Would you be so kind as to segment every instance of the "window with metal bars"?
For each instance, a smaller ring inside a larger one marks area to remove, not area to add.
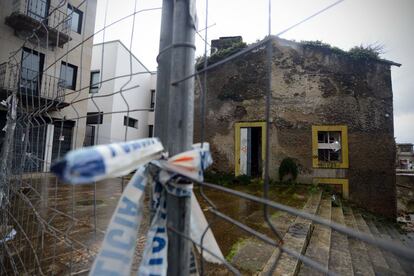
[[[325,162],[341,162],[342,158],[341,141],[341,131],[318,131],[318,160]]]

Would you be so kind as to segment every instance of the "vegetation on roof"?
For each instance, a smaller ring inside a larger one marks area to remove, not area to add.
[[[233,43],[230,47],[216,51],[216,52],[208,57],[207,58],[207,65],[210,65],[215,63],[247,47],[247,44],[244,42],[235,42],[237,43]],[[204,64],[204,56],[203,56],[196,58],[196,69],[199,70],[203,68]]]
[[[306,47],[312,47],[324,49],[328,50],[336,54],[346,56],[358,60],[381,60],[380,55],[384,53],[383,48],[385,46],[378,44],[371,44],[366,46],[362,45],[353,47],[348,51],[343,50],[339,48],[323,42],[318,40],[314,41],[302,41],[299,43]]]
[[[370,44],[365,46],[361,44],[360,46],[353,46],[350,50],[346,51],[335,46],[323,42],[319,40],[314,41],[304,41],[298,42],[305,47],[312,47],[327,50],[335,54],[345,56],[357,60],[376,60],[374,61],[382,60],[380,56],[383,52],[384,46],[380,44]],[[249,46],[244,42],[234,42],[230,47],[216,51],[215,53],[207,57],[207,65],[211,65]],[[204,56],[201,56],[196,59],[196,69],[201,70],[204,65]]]

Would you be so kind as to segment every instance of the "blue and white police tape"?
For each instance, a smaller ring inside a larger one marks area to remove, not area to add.
[[[167,217],[167,213],[166,190],[160,180],[160,174],[166,174],[162,171],[152,178],[153,182],[152,202],[152,206],[155,210],[155,214],[151,223],[150,229],[147,234],[147,239],[141,263],[138,271],[138,275],[166,275],[168,266],[168,246],[167,225],[166,221]]]
[[[131,268],[135,250],[138,230],[142,219],[142,205],[145,186],[148,182],[152,184],[153,192],[152,205],[155,210],[155,214],[149,231],[147,235],[147,241],[138,275],[166,275],[167,269],[167,256],[168,240],[166,228],[166,192],[170,193],[176,196],[192,196],[191,229],[191,238],[200,243],[202,235],[208,224],[192,191],[192,185],[175,185],[175,180],[181,175],[199,181],[203,181],[203,172],[212,162],[208,143],[194,145],[194,149],[177,155],[167,160],[157,160],[161,156],[162,146],[158,139],[153,138],[124,143],[92,147],[74,151],[66,155],[64,159],[51,168],[62,180],[73,184],[88,183],[99,180],[123,175],[130,172],[139,166],[134,175],[122,194],[107,230],[101,249],[94,262],[90,275],[130,275]],[[222,258],[222,254],[210,229],[203,241],[204,246],[216,255]],[[152,160],[152,164],[159,166],[154,176],[149,171],[147,163]],[[204,257],[209,261],[217,263],[222,262],[204,251]],[[84,164],[88,169],[79,165]]]
[[[131,268],[135,250],[138,231],[142,218],[142,207],[144,196],[144,190],[148,180],[146,175],[147,165],[143,165],[137,170],[122,194],[115,211],[107,228],[105,236],[99,253],[95,259],[89,275],[130,275]]]
[[[51,170],[64,182],[72,184],[77,184],[88,183],[101,180],[107,178],[119,177],[130,173],[141,165],[143,165],[153,160],[159,159],[164,148],[158,138],[147,138],[128,142],[94,146],[71,151],[62,159],[52,165]]]

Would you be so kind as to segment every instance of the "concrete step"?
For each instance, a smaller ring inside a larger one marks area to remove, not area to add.
[[[328,269],[341,275],[354,275],[353,270],[351,256],[349,249],[349,245],[347,236],[341,234],[336,231],[332,230],[330,252]],[[331,218],[332,221],[340,224],[345,225],[344,214],[343,216],[342,206],[337,207],[332,207]]]
[[[367,250],[376,275],[389,275],[391,272],[389,267],[381,251],[377,248],[376,247],[369,244],[366,244]],[[364,232],[372,236],[374,236],[371,232],[361,213],[357,212],[354,212],[354,216],[356,220],[359,231]]]
[[[306,249],[305,255],[315,261],[328,268],[329,258],[331,231],[330,227],[325,227],[318,224],[314,224],[312,234],[308,245]],[[330,196],[328,194],[324,194],[320,205],[318,213],[317,213],[319,217],[329,220],[331,219],[331,209],[332,205]],[[321,273],[308,266],[307,266],[302,263],[300,267],[299,275],[303,276],[310,275],[324,275]]]
[[[376,221],[375,224],[383,239],[389,240],[402,246],[404,246],[404,245],[399,239],[397,235],[397,237],[393,237],[393,235],[389,232],[387,228],[393,228],[392,226],[385,224]],[[410,275],[413,274],[414,270],[414,265],[410,261],[406,260],[401,257],[397,256],[394,255],[394,256],[400,264],[406,275]]]
[[[250,238],[243,241],[234,257],[232,258],[231,263],[246,274],[254,274],[260,271],[266,263],[274,251],[274,247],[262,241],[255,238]]]
[[[413,233],[408,233],[404,234],[395,228],[389,225],[388,226],[387,230],[389,230],[391,235],[397,239],[405,246],[409,248],[414,248],[414,241],[413,236],[412,238]]]
[[[241,269],[248,274],[253,274],[262,271],[263,267],[265,266],[275,250],[274,246],[272,246],[262,241],[255,238],[249,238],[240,243],[237,252],[231,260],[232,264]],[[297,217],[286,213],[280,213],[278,212],[270,217],[271,224],[272,223],[282,236],[284,236],[288,229],[289,225],[295,221],[296,218]],[[259,214],[255,215],[262,215],[262,210]]]
[[[349,250],[351,254],[352,265],[353,269],[354,275],[366,275],[371,276],[375,275],[375,273],[369,257],[367,249],[364,242],[350,237],[348,237]],[[345,223],[346,226],[353,229],[358,230],[357,224],[351,207],[343,206],[343,211]]]
[[[298,217],[297,217],[294,222],[289,228],[283,239],[285,246],[297,252],[304,254],[311,234],[312,222]],[[282,253],[279,257],[279,250],[275,250],[271,257],[260,274],[261,275],[282,275],[286,276],[291,275],[296,275],[300,266],[300,262],[295,258],[291,257],[285,253]],[[305,205],[302,211],[315,215],[318,210],[321,200],[321,192],[317,192],[311,196]],[[274,263],[278,258],[276,269],[271,273]]]
[[[390,252],[383,250],[381,250],[382,253],[390,269],[394,275],[406,275],[400,264],[396,258]],[[380,233],[380,232],[375,224],[371,219],[365,218],[365,220],[371,232],[375,237],[379,238],[386,239],[384,234]],[[381,249],[376,248],[379,250]]]

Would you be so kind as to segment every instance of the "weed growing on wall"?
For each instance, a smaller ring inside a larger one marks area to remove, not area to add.
[[[362,45],[353,47],[348,51],[343,50],[337,47],[331,46],[330,44],[317,40],[315,41],[301,41],[300,43],[305,47],[311,47],[323,49],[328,50],[337,54],[352,58],[356,60],[381,60],[380,55],[384,53],[384,45],[378,44],[370,44],[366,46]]]
[[[298,173],[298,167],[295,161],[291,158],[288,157],[283,159],[279,167],[279,180],[282,181],[284,180],[285,176],[290,176],[289,180],[291,180],[295,181],[297,177]]]

